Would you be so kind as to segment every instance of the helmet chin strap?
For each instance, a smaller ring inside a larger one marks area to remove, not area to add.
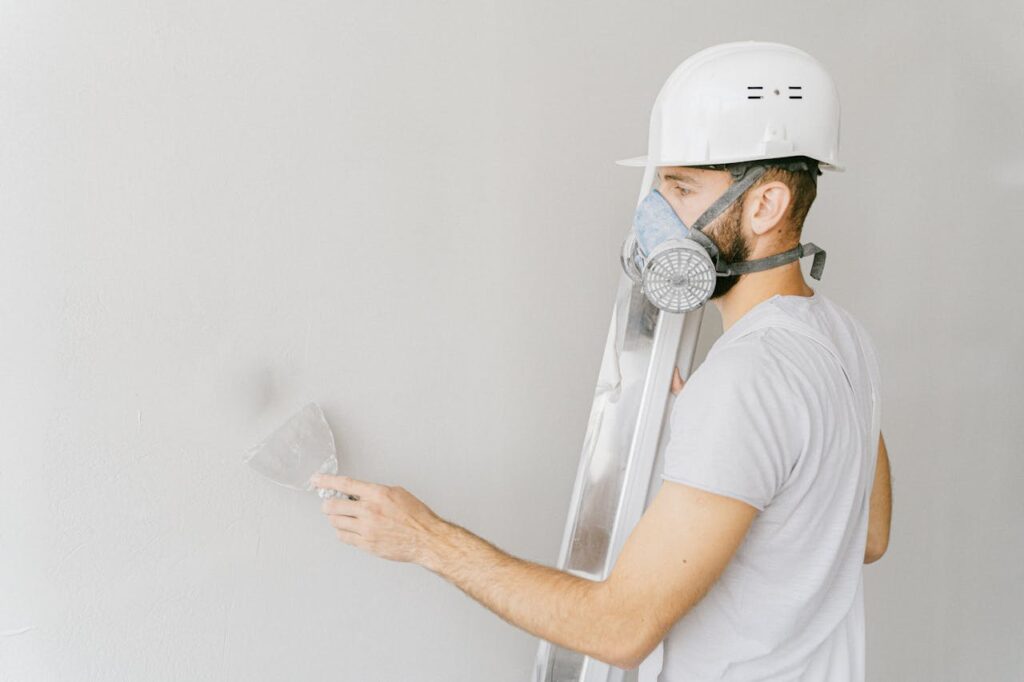
[[[745,274],[770,269],[799,259],[808,255],[814,255],[810,275],[817,280],[821,279],[827,253],[819,247],[809,242],[780,253],[758,259],[728,263],[720,259],[720,252],[709,237],[701,230],[717,217],[744,192],[752,186],[767,170],[766,166],[752,163],[729,169],[736,181],[692,224],[690,237],[703,245],[708,251],[715,263],[717,277]]]

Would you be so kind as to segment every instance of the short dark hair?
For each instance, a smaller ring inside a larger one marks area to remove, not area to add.
[[[786,214],[788,221],[788,233],[795,237],[799,240],[805,219],[816,196],[817,175],[822,172],[817,168],[817,163],[810,160],[809,169],[802,169],[771,164],[754,186],[769,182],[778,181],[783,183],[789,188],[791,195],[791,201]]]

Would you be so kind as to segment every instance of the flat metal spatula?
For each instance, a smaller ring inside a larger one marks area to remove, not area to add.
[[[302,491],[312,491],[314,487],[310,480],[315,475],[321,473],[336,474],[338,465],[333,434],[319,405],[312,401],[298,411],[264,440],[246,451],[243,461],[260,474],[283,486]],[[329,489],[318,489],[321,498],[340,497],[355,499],[359,498]]]

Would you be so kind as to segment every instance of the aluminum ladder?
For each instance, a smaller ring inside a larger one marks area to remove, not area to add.
[[[661,311],[647,300],[640,287],[622,272],[586,432],[557,565],[559,569],[590,580],[603,581],[610,572],[623,545],[660,486],[664,444],[667,440],[672,398],[670,391],[673,368],[678,366],[683,377],[689,377],[696,350],[704,308],[678,315]],[[662,648],[660,644],[637,670],[627,671],[540,639],[531,682],[654,682],[661,670]]]

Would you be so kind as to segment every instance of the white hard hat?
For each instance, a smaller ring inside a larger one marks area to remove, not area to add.
[[[791,46],[774,42],[742,41],[711,46],[689,57],[674,70],[659,92],[651,114],[647,155],[616,161],[619,165],[647,167],[649,177],[656,166],[699,166],[802,156],[817,160],[822,170],[843,171],[838,161],[840,110],[838,92],[828,72],[810,54]]]

